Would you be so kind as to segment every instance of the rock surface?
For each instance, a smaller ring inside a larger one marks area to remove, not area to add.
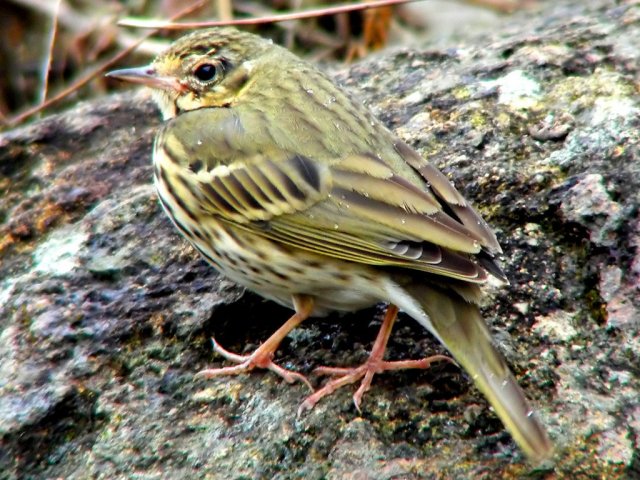
[[[496,341],[537,408],[557,446],[554,462],[539,466],[528,464],[465,374],[452,365],[438,365],[425,372],[379,375],[357,413],[348,387],[321,402],[312,412],[296,418],[296,410],[308,391],[262,372],[230,378],[193,381],[194,372],[222,361],[211,354],[211,335],[232,351],[251,351],[290,314],[221,278],[183,242],[159,208],[151,186],[150,147],[159,116],[144,94],[115,95],[0,135],[0,478],[274,478],[278,479],[559,478],[640,478],[640,192],[639,126],[640,10],[634,2],[597,1],[553,2],[536,12],[517,13],[503,30],[447,49],[418,47],[383,53],[336,75],[346,87],[355,90],[387,124],[452,178],[496,229],[505,252],[503,264],[512,284],[506,288],[488,287],[485,314]],[[276,359],[285,366],[307,374],[318,365],[349,365],[364,360],[380,322],[379,309],[309,321],[284,341]],[[417,358],[444,350],[409,318],[402,318],[392,336],[388,358]]]

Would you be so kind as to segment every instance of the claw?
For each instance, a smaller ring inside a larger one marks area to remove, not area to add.
[[[320,400],[343,386],[354,383],[361,379],[361,384],[353,396],[353,401],[357,411],[361,413],[360,406],[364,395],[370,388],[374,375],[381,372],[405,369],[427,369],[434,361],[446,361],[453,362],[452,358],[442,355],[435,355],[420,360],[388,361],[383,360],[384,353],[398,310],[391,304],[388,309],[369,357],[366,362],[355,368],[318,367],[313,372],[317,374],[339,377],[330,381],[323,387],[306,398],[298,409],[298,415],[313,408]]]
[[[230,361],[239,364],[234,366],[202,370],[196,374],[194,378],[212,378],[227,375],[235,375],[247,372],[257,368],[267,369],[275,373],[289,383],[299,381],[307,385],[313,393],[314,390],[307,378],[302,374],[285,369],[273,362],[274,352],[286,335],[308,317],[313,309],[313,301],[310,297],[294,296],[294,303],[297,312],[259,347],[252,353],[248,355],[239,355],[225,349],[213,338],[211,339],[214,351]]]

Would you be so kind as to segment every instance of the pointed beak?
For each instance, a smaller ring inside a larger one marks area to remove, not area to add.
[[[167,90],[177,92],[184,92],[187,88],[177,78],[169,76],[160,76],[152,65],[147,66],[115,70],[105,74],[106,77],[113,78],[128,82],[144,85],[151,88]]]

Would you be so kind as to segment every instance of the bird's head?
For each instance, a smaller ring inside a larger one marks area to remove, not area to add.
[[[256,64],[273,45],[269,41],[255,35],[232,28],[213,28],[192,33],[179,39],[166,51],[158,56],[150,65],[111,71],[106,76],[134,83],[142,84],[152,89],[154,97],[165,119],[173,118],[181,112],[210,107],[225,107],[233,105],[245,87],[250,83]]]

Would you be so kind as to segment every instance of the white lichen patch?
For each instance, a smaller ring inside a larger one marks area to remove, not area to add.
[[[14,290],[17,280],[13,278],[9,278],[4,280],[0,284],[0,308],[2,308],[7,302],[11,296]]]
[[[568,342],[574,337],[576,336],[577,332],[573,325],[573,314],[562,310],[556,310],[548,315],[536,317],[536,321],[532,329],[540,335],[548,338],[552,341]]]
[[[623,276],[622,269],[614,265],[604,267],[600,273],[599,286],[599,292],[604,301],[608,302],[615,298],[621,287]]]
[[[33,253],[34,269],[37,272],[60,276],[68,273],[78,266],[78,252],[88,238],[88,233],[81,228],[72,226],[68,226],[52,233],[49,238],[38,247]]]
[[[640,112],[634,100],[627,98],[604,97],[602,98],[595,98],[594,107],[591,114],[591,125],[595,127],[605,127],[611,133],[618,133],[628,124],[630,120],[636,118]]]
[[[515,70],[500,78],[482,82],[482,87],[486,89],[497,88],[499,93],[498,102],[514,109],[529,109],[537,105],[541,97],[541,89],[539,83],[521,70]]]

